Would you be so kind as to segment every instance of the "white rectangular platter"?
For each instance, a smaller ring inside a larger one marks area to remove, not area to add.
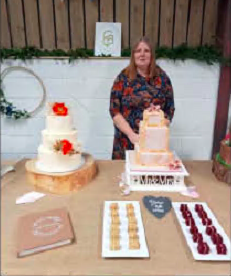
[[[103,221],[102,244],[102,257],[105,258],[149,258],[149,253],[145,238],[145,234],[141,214],[140,205],[138,201],[105,201],[104,208]],[[110,238],[111,216],[111,212],[110,207],[112,203],[118,203],[119,209],[120,226],[119,224],[120,232],[120,250],[111,250],[110,245]],[[139,238],[140,248],[138,249],[129,249],[129,245],[128,222],[126,204],[132,204],[134,208],[134,213],[137,220],[138,231],[137,232]]]
[[[186,240],[186,242],[190,249],[195,260],[208,261],[227,261],[231,260],[231,255],[230,240],[223,229],[218,222],[216,218],[208,206],[205,202],[173,202],[172,204],[177,218],[179,222],[184,235]],[[195,210],[195,204],[201,204],[206,212],[208,218],[212,219],[212,225],[216,227],[217,232],[223,237],[223,242],[227,248],[227,254],[223,255],[217,253],[216,246],[212,241],[211,236],[206,234],[206,226],[203,225],[201,219]],[[182,215],[180,208],[181,204],[187,204],[188,210],[190,210],[195,221],[195,225],[197,226],[200,233],[202,234],[204,242],[208,243],[209,249],[209,254],[199,254],[197,248],[197,242],[193,241],[192,235],[190,232],[190,226],[185,225],[185,220]]]

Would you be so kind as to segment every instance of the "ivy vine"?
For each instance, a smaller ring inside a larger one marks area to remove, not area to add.
[[[165,58],[173,60],[180,60],[193,59],[199,61],[204,62],[210,65],[217,63],[228,66],[231,66],[231,57],[225,58],[222,54],[221,50],[216,47],[212,45],[206,45],[195,47],[190,47],[184,44],[173,48],[164,47],[160,47],[156,48],[155,55],[156,53],[156,59],[161,58]],[[72,49],[65,51],[61,49],[47,50],[39,49],[35,47],[25,47],[23,48],[10,48],[12,49],[2,48],[0,50],[0,60],[2,61],[5,59],[16,59],[25,60],[34,58],[47,57],[55,57],[53,58],[65,57],[69,58],[69,62],[73,61],[80,58],[85,58],[94,57],[94,50],[90,49]],[[8,102],[4,95],[2,88],[2,82],[0,78],[0,112],[8,117],[16,119],[22,118],[26,118],[30,117],[30,113],[25,110],[19,110],[10,102]],[[121,53],[121,57],[130,57],[131,53],[131,49],[123,49]],[[105,55],[101,55],[105,57]]]
[[[160,47],[156,48],[156,58],[166,58],[174,60],[179,60],[192,59],[207,63],[207,64],[211,65],[215,63],[218,63],[226,65],[231,66],[231,57],[227,58],[223,57],[222,53],[217,47],[209,45],[205,45],[196,47],[190,47],[184,44],[173,48],[164,47]],[[45,50],[39,49],[35,47],[25,47],[23,48],[16,48],[8,49],[4,48],[0,49],[0,59],[2,60],[10,58],[13,59],[19,59],[23,60],[42,57],[68,57],[70,62],[77,59],[81,58],[85,58],[94,57],[94,51],[91,49],[72,49],[65,51],[60,49],[50,50]],[[121,57],[130,57],[131,53],[131,49],[123,49],[121,53]]]

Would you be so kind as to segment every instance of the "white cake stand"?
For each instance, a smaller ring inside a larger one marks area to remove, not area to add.
[[[176,192],[181,192],[187,189],[184,182],[184,178],[189,175],[183,163],[180,169],[176,170],[169,170],[168,168],[158,167],[147,167],[140,165],[135,164],[135,151],[129,150],[131,151],[126,151],[126,175],[127,183],[130,187],[130,191],[153,191]],[[176,155],[174,152],[175,159],[179,159]]]

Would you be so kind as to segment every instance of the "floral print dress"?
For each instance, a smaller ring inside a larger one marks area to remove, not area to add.
[[[110,103],[110,113],[112,118],[119,113],[123,116],[135,133],[139,134],[139,123],[143,118],[143,110],[149,108],[151,104],[155,105],[159,105],[164,112],[167,119],[172,120],[174,113],[174,102],[173,91],[170,79],[164,71],[164,70],[157,66],[158,74],[154,77],[152,79],[143,77],[137,73],[137,79],[131,80],[122,72],[118,76],[114,82],[111,90]],[[112,159],[125,159],[125,150],[134,150],[134,145],[130,141],[126,135],[124,134],[114,125],[114,137]]]

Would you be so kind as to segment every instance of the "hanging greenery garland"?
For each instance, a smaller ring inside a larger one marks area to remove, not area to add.
[[[9,118],[19,119],[20,118],[27,118],[33,115],[40,107],[45,100],[46,92],[44,85],[41,79],[31,70],[24,67],[16,66],[7,68],[2,72],[0,80],[0,112]],[[4,77],[13,70],[23,70],[34,76],[38,80],[41,85],[43,89],[43,95],[41,101],[34,111],[30,112],[24,110],[20,110],[15,107],[12,102],[7,101],[2,88],[2,82]],[[220,50],[214,46],[210,46],[206,45],[195,47],[190,47],[184,44],[173,48],[161,47],[156,48],[156,58],[166,58],[174,60],[179,60],[192,59],[207,63],[207,64],[211,65],[215,63],[219,63],[224,65],[231,66],[231,58],[224,58]],[[15,59],[19,59],[23,60],[42,57],[68,57],[70,62],[79,58],[85,58],[94,57],[94,51],[90,49],[73,49],[66,51],[59,49],[52,50],[50,51],[46,50],[42,50],[35,47],[25,47],[23,48],[16,48],[8,49],[4,48],[0,49],[0,60],[9,59],[7,58]],[[121,57],[130,57],[131,53],[131,49],[123,49],[121,53]]]
[[[156,48],[156,58],[166,58],[174,60],[179,60],[192,59],[200,61],[205,62],[210,65],[214,63],[218,63],[231,66],[231,58],[223,58],[221,51],[217,47],[213,46],[206,45],[195,47],[190,47],[184,44],[173,48],[164,47],[160,47]],[[66,51],[59,49],[52,50],[50,51],[46,50],[42,50],[35,47],[26,47],[24,48],[0,49],[0,56],[1,60],[10,58],[23,60],[42,57],[69,57],[70,62],[74,60],[79,58],[83,58],[94,57],[94,51],[90,49],[73,49]],[[121,57],[130,57],[131,53],[131,49],[123,49],[121,53]]]
[[[23,118],[28,118],[34,115],[42,105],[45,101],[46,95],[46,90],[44,85],[41,79],[31,70],[27,68],[19,66],[13,66],[4,69],[1,74],[0,81],[0,113],[7,117],[8,118],[18,119]],[[9,73],[13,71],[18,71],[16,70],[24,71],[35,77],[38,81],[42,87],[42,97],[39,103],[33,111],[22,110],[18,109],[14,106],[12,102],[9,102],[6,98],[2,88],[2,84],[3,80]]]

